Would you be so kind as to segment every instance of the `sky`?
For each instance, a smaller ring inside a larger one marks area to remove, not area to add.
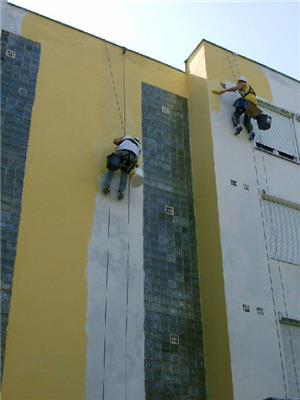
[[[183,70],[185,60],[203,38],[299,80],[300,80],[300,1],[261,1],[257,0],[247,1],[212,1],[208,2],[192,0],[181,1],[177,0],[109,0],[105,1],[97,0],[42,0],[10,0],[10,2],[20,6],[100,37]]]

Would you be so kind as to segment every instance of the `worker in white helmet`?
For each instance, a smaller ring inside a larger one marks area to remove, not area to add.
[[[118,192],[118,199],[120,200],[124,198],[124,192],[126,188],[128,178],[128,174],[137,166],[138,159],[141,154],[141,146],[139,137],[123,136],[125,137],[115,138],[112,142],[117,146],[114,153],[110,154],[107,158],[107,165],[108,171],[104,179],[103,189],[103,193],[106,194],[110,192],[110,187],[114,174],[116,170],[120,169],[120,180]]]
[[[251,121],[251,117],[255,119],[263,112],[257,106],[257,101],[256,94],[254,90],[248,82],[246,76],[240,76],[237,81],[237,85],[230,88],[219,91],[217,90],[213,90],[213,93],[220,95],[227,92],[233,92],[237,91],[240,93],[241,97],[236,100],[233,105],[235,107],[235,111],[232,117],[232,120],[235,127],[235,135],[238,135],[242,131],[242,127],[240,123],[240,118],[243,113],[244,115],[244,124],[249,134],[249,140],[251,141],[254,139],[255,135]]]

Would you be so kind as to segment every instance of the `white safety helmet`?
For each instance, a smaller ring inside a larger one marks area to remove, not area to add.
[[[238,78],[238,82],[241,81],[247,83],[248,82],[247,77],[243,76],[241,76]]]

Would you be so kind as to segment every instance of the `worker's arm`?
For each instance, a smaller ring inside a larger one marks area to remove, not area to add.
[[[119,145],[121,144],[124,139],[124,137],[119,137],[121,138],[115,138],[113,141],[114,144],[118,146]]]
[[[219,91],[215,90],[213,90],[213,93],[216,94],[220,95],[227,92],[234,92],[242,89],[245,84],[241,82],[237,85],[230,88]]]

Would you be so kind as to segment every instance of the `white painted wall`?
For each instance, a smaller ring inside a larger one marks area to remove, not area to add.
[[[289,78],[279,73],[262,66],[259,67],[267,79],[271,87],[272,91],[273,100],[273,104],[277,106],[288,110],[294,113],[298,113],[300,112],[299,108],[300,100],[299,82],[291,78]]]
[[[231,119],[233,109],[232,104],[238,95],[229,93],[220,97],[221,107],[220,112],[211,112],[212,133],[213,139],[223,261],[233,379],[234,391],[234,400],[259,400],[272,396],[285,399],[285,390],[281,362],[284,358],[279,322],[276,313],[279,311],[300,318],[300,266],[272,260],[268,260],[260,202],[259,190],[264,190],[285,199],[300,203],[300,165],[285,160],[255,149],[249,141],[245,130],[238,136],[234,137]],[[271,86],[275,104],[291,111],[295,111],[295,105],[300,103],[300,83],[262,67]],[[250,313],[243,311],[242,304],[250,304]],[[257,307],[263,307],[264,315],[257,314]],[[232,179],[237,181],[237,188],[229,183]],[[243,189],[243,184],[249,185],[249,191]]]
[[[7,1],[5,0],[0,0],[0,36],[3,28],[3,21],[5,10],[7,5]]]
[[[144,376],[144,287],[143,264],[143,186],[127,188],[125,197],[122,201],[116,200],[119,175],[113,181],[111,193],[106,196],[99,191],[96,196],[95,214],[92,235],[89,246],[89,253],[87,271],[88,299],[88,305],[86,329],[88,346],[87,351],[86,390],[86,399],[90,400],[135,399],[145,399]]]
[[[22,35],[22,25],[24,17],[27,15],[27,11],[21,9],[10,5],[5,1],[1,0],[1,29],[14,33],[18,35]]]

